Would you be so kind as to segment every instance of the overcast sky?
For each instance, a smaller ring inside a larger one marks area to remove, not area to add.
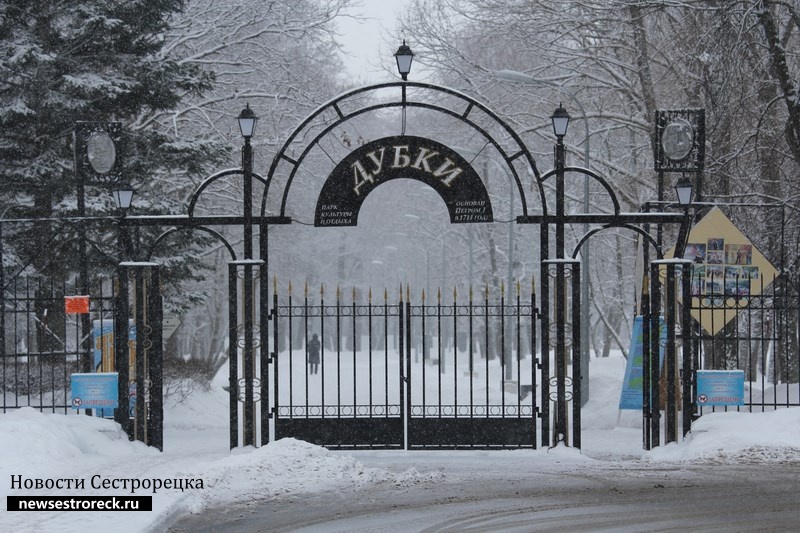
[[[345,59],[350,74],[359,85],[390,81],[388,75],[381,71],[381,58],[390,60],[400,43],[388,44],[389,36],[394,30],[396,21],[404,6],[410,4],[411,0],[360,0],[361,7],[354,7],[348,12],[366,19],[359,22],[350,18],[342,18],[339,22],[339,28],[342,35],[340,39],[349,57]]]

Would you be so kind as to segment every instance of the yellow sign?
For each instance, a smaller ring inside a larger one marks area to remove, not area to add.
[[[771,284],[777,274],[777,270],[752,243],[725,215],[720,209],[715,207],[694,226],[688,236],[684,257],[694,262],[691,281],[692,299],[691,314],[708,334],[715,335],[743,309],[747,307],[750,296],[757,296]],[[670,258],[674,253],[674,248],[667,254]]]

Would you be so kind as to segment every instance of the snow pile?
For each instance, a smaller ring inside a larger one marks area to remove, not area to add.
[[[3,457],[0,463],[0,473],[8,466],[20,467],[27,464],[44,468],[51,464],[61,464],[65,461],[84,456],[122,456],[134,454],[140,454],[144,456],[158,456],[159,452],[138,442],[130,442],[127,436],[115,422],[101,418],[85,416],[67,416],[55,414],[44,414],[30,407],[17,409],[0,416],[0,447],[3,451]]]
[[[700,461],[712,463],[794,462],[800,462],[800,408],[795,407],[762,413],[736,412],[721,412],[705,414],[693,424],[692,429],[685,441],[679,444],[675,443],[654,449],[646,454],[647,459],[655,461]]]
[[[215,391],[196,391],[192,401],[173,406],[176,411],[169,415],[178,424],[166,425],[165,452],[161,453],[138,442],[130,442],[117,424],[111,420],[79,415],[44,414],[32,408],[24,408],[0,415],[0,489],[3,495],[28,496],[132,495],[130,489],[95,489],[90,485],[93,475],[105,479],[191,479],[195,488],[136,491],[135,496],[153,496],[153,512],[126,513],[124,523],[119,523],[119,512],[7,512],[7,499],[3,497],[0,504],[0,531],[106,531],[112,522],[116,531],[142,531],[158,529],[171,521],[175,516],[227,503],[339,489],[376,483],[389,483],[399,486],[411,486],[443,480],[443,473],[418,473],[414,468],[398,474],[367,467],[353,457],[294,439],[283,439],[257,449],[248,447],[227,451],[227,427],[220,429],[220,416],[225,422],[226,406]],[[66,479],[85,480],[83,489],[24,489],[25,480],[47,480]],[[11,490],[12,475],[21,476],[23,487]],[[196,480],[202,480],[202,489],[198,489]]]
[[[343,486],[361,485],[386,480],[389,474],[378,469],[368,468],[353,458],[334,454],[327,449],[294,439],[283,439],[257,449],[250,447],[234,450],[230,456],[217,461],[195,472],[177,473],[179,477],[202,478],[206,486],[200,497],[190,508],[194,513],[207,505],[274,497],[281,495],[331,490]]]

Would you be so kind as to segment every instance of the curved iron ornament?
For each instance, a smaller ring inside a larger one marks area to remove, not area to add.
[[[210,228],[200,225],[191,224],[187,226],[176,226],[169,229],[160,234],[150,246],[145,260],[150,260],[159,244],[167,238],[178,231],[191,230],[191,231],[198,230],[206,232],[223,245],[227,250],[232,261],[237,259],[236,254],[232,246],[222,234]],[[188,203],[187,210],[187,220],[192,222],[195,218],[194,211],[200,196],[205,189],[215,182],[228,176],[241,175],[244,179],[244,173],[242,168],[233,168],[216,172],[208,177],[193,191]],[[252,173],[252,177],[261,183],[266,187],[267,180],[256,173]]]
[[[164,232],[155,239],[149,248],[146,260],[150,261],[158,245],[171,235],[180,231],[192,231],[196,230],[203,231],[209,234],[217,240],[222,243],[228,252],[232,261],[236,261],[236,255],[232,246],[220,233],[205,226],[190,226],[188,227],[172,227]]]
[[[621,214],[621,210],[619,202],[610,184],[599,174],[591,170],[582,167],[566,166],[564,170],[565,175],[571,172],[583,174],[592,178],[596,181],[599,182],[608,193],[613,205],[613,216],[619,217]],[[548,179],[556,175],[557,169],[551,169],[541,176],[540,180],[543,184]]]
[[[627,229],[639,234],[653,246],[659,259],[663,259],[663,249],[652,235],[636,225],[644,223],[660,224],[667,223],[677,224],[684,222],[684,216],[680,213],[666,213],[662,212],[648,213],[623,213],[617,196],[612,186],[602,175],[589,169],[574,166],[564,167],[564,173],[577,173],[591,178],[602,186],[607,193],[613,209],[613,213],[584,213],[576,215],[565,215],[564,223],[600,224],[601,227],[590,230],[577,243],[572,254],[572,258],[576,259],[583,245],[593,236],[599,232],[611,228],[618,228]],[[545,216],[528,217],[526,221],[521,215],[517,221],[529,223],[557,223],[554,218]],[[551,169],[541,176],[541,183],[556,175],[556,169]]]
[[[604,225],[601,227],[591,230],[585,234],[575,246],[572,256],[573,259],[577,259],[578,255],[583,244],[596,234],[607,229],[618,228],[627,229],[639,234],[647,240],[653,247],[656,251],[657,259],[663,259],[663,251],[661,246],[659,246],[657,240],[649,233],[634,224],[622,223],[613,223]]]
[[[194,209],[201,193],[209,186],[220,179],[233,175],[241,175],[244,179],[244,172],[242,168],[233,168],[220,171],[208,177],[195,189],[190,198],[187,210],[188,218],[194,218]],[[258,174],[253,171],[252,177],[263,184],[266,190],[268,181]]]
[[[573,400],[573,390],[572,392],[573,381],[572,377],[567,376],[564,380],[564,386],[570,389],[565,390],[564,400],[568,402]],[[549,399],[554,402],[556,402],[559,400],[557,391],[549,391]],[[558,385],[558,378],[554,376],[549,379],[549,383],[551,388],[556,388]]]
[[[247,378],[239,378],[237,381],[237,397],[239,402],[246,403],[246,394]],[[251,381],[253,389],[253,401],[257,402],[261,400],[261,395],[260,391],[261,383],[261,378],[253,378]]]
[[[542,213],[547,217],[547,209],[541,177],[533,157],[517,133],[495,113],[485,105],[463,93],[449,88],[431,84],[404,81],[378,84],[361,87],[344,93],[322,105],[309,115],[289,136],[281,148],[274,157],[268,173],[261,205],[261,217],[265,215],[269,190],[278,167],[282,161],[290,164],[292,168],[283,190],[280,211],[280,216],[285,217],[289,191],[295,176],[305,158],[316,145],[337,126],[363,114],[389,108],[416,108],[427,109],[448,115],[466,124],[481,135],[488,145],[492,146],[501,156],[516,182],[523,213],[522,217],[528,217],[527,203],[523,185],[518,172],[513,163],[516,159],[523,157],[536,178],[535,183],[540,196]],[[358,95],[389,88],[398,88],[402,91],[400,100],[365,106],[345,113],[339,105],[345,101]],[[293,158],[287,155],[287,151],[299,135],[316,119],[322,114],[332,109],[336,114],[337,119],[326,125],[314,138],[307,142],[299,157]],[[407,88],[414,88],[441,93],[455,97],[464,103],[464,109],[459,112],[437,104],[407,99]],[[475,109],[479,110],[502,128],[515,143],[517,150],[510,155],[486,129],[470,118],[470,114]]]

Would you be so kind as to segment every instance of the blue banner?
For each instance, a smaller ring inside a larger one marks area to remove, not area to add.
[[[643,406],[643,327],[644,316],[637,316],[634,321],[632,335],[619,404],[619,409],[642,410]],[[664,320],[660,317],[659,368],[663,364],[666,341],[666,325]]]

